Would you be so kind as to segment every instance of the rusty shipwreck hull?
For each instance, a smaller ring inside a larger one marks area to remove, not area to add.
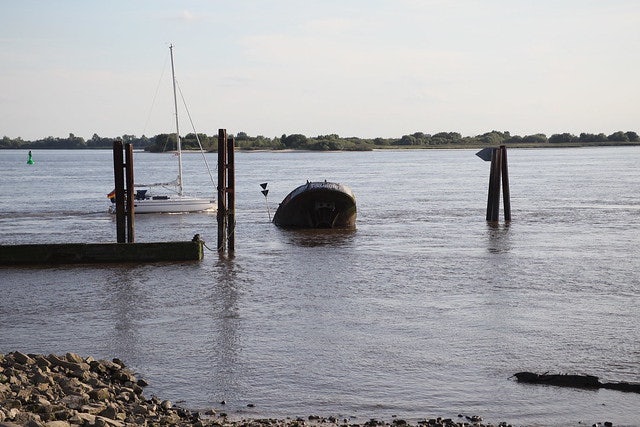
[[[342,184],[324,181],[325,182],[309,182],[296,188],[283,199],[274,215],[273,222],[276,226],[287,228],[310,229],[355,228],[357,212],[355,195],[349,187]]]

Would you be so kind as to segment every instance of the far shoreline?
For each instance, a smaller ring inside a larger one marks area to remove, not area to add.
[[[470,149],[480,149],[504,146],[510,149],[529,149],[582,148],[611,147],[636,147],[640,146],[640,142],[630,141],[613,141],[611,142],[594,142],[538,143],[515,143],[493,144],[450,144],[418,146],[412,145],[401,145],[372,147],[366,150],[352,150],[348,149],[334,150],[318,150],[287,148],[283,149],[269,148],[249,148],[235,147],[235,151],[250,153],[294,153],[298,152],[317,153],[390,151],[421,150],[447,150]],[[105,147],[85,147],[81,148],[55,147],[0,147],[0,150],[17,150],[21,151],[36,150],[65,150],[69,151],[102,150],[110,150],[113,148]],[[152,151],[134,147],[134,152],[145,152],[161,154],[164,153],[172,153],[176,150],[169,150],[160,152]],[[200,149],[183,149],[181,150],[183,154],[196,153],[201,153]],[[218,151],[213,150],[204,152],[210,153],[214,153]]]

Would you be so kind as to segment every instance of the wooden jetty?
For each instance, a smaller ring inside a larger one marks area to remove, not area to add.
[[[195,238],[191,241],[138,243],[77,243],[41,244],[0,245],[0,266],[23,265],[51,265],[74,264],[109,263],[132,263],[194,261],[203,260],[203,242]]]

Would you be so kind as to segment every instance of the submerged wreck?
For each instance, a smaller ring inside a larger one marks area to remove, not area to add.
[[[640,383],[618,382],[610,382],[602,383],[597,376],[587,375],[557,374],[538,374],[530,372],[519,372],[513,375],[518,382],[568,387],[596,389],[602,388],[627,392],[631,392],[640,393]]]
[[[283,199],[274,215],[273,222],[276,226],[287,228],[312,229],[354,228],[356,220],[356,199],[351,189],[346,185],[325,181],[323,182],[309,182],[296,188]]]

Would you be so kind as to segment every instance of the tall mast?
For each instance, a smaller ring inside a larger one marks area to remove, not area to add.
[[[181,146],[181,142],[179,130],[179,124],[178,113],[177,100],[176,83],[174,65],[173,50],[173,46],[174,45],[170,44],[171,67],[172,75],[173,92],[174,102],[175,119],[176,131],[176,142],[178,157],[178,194],[182,196],[183,195],[182,176],[182,167]]]

